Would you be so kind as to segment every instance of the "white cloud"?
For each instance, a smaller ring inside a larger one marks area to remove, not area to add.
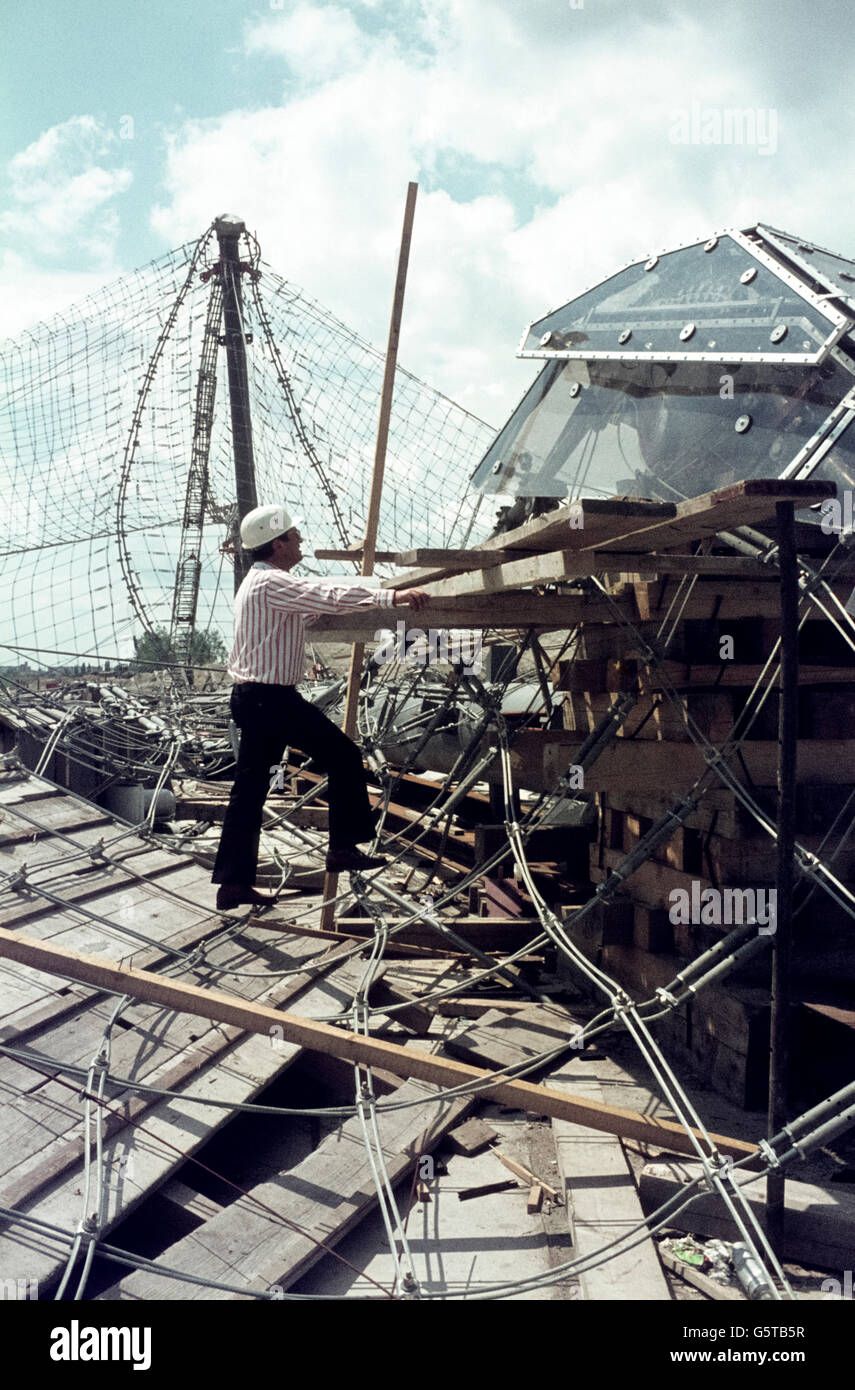
[[[247,32],[245,43],[246,51],[251,54],[259,52],[283,57],[291,68],[305,80],[315,80],[333,76],[359,65],[366,53],[366,40],[351,13],[336,6],[319,7],[308,3],[300,3],[285,16],[267,18],[251,26]]]
[[[731,50],[727,37],[694,20],[632,19],[631,41],[615,42],[624,6],[574,10],[553,0],[541,0],[534,25],[526,6],[499,0],[428,0],[400,5],[394,36],[378,6],[369,25],[364,6],[301,2],[281,16],[273,15],[247,29],[246,54],[283,62],[283,99],[277,106],[184,125],[169,140],[164,199],[153,215],[154,226],[169,244],[198,233],[222,207],[235,208],[258,233],[266,260],[364,335],[381,344],[385,339],[406,182],[421,174],[400,360],[454,398],[499,423],[531,376],[513,357],[523,326],[638,255],[769,211],[762,195],[787,185],[783,155],[762,161],[752,152],[681,148],[668,141],[674,108],[692,102],[762,106],[765,100],[752,49]]]
[[[806,160],[805,149],[823,149],[827,105],[807,102],[780,77],[782,55],[762,42],[740,8],[724,0],[721,21],[682,5],[590,0],[577,9],[561,0],[334,0],[285,0],[245,25],[244,62],[281,73],[281,97],[261,110],[241,109],[174,127],[166,143],[163,179],[151,222],[166,247],[197,235],[227,207],[258,233],[266,261],[378,345],[385,341],[406,183],[421,179],[401,347],[403,364],[470,408],[499,424],[531,377],[531,366],[513,360],[522,327],[640,254],[759,217],[847,249],[846,190],[830,201],[826,160]],[[111,212],[130,175],[116,166],[114,139],[91,117],[77,117],[43,136],[16,159],[14,216],[46,254],[69,226],[91,255],[112,243]],[[680,146],[669,140],[674,111],[695,101],[706,105],[781,109],[776,156],[761,159],[753,151]],[[841,145],[855,118],[842,106],[836,117]]]
[[[52,127],[12,158],[8,167],[10,198],[0,216],[0,232],[11,245],[0,255],[0,292],[3,302],[3,334],[10,336],[60,311],[97,289],[116,270],[114,254],[119,228],[116,200],[129,188],[133,176],[128,169],[114,166],[119,139],[92,115],[78,115]],[[69,270],[70,262],[77,261],[79,269]]]
[[[109,261],[118,229],[117,214],[109,205],[130,186],[132,175],[128,169],[106,167],[118,144],[118,138],[90,115],[76,116],[48,130],[11,160],[8,169],[12,204],[0,214],[0,230],[20,245],[25,245],[30,255],[59,259],[67,257],[70,251],[81,251],[93,260]]]
[[[0,255],[0,300],[3,304],[2,325],[2,337],[14,338],[22,332],[78,303],[103,285],[105,278],[104,269],[76,272],[39,266],[17,251],[9,250]]]

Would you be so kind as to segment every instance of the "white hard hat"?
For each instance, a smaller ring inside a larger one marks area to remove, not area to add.
[[[300,523],[301,518],[292,517],[282,505],[269,505],[255,508],[245,515],[240,524],[240,536],[243,547],[248,550],[256,550],[276,538],[285,534]]]

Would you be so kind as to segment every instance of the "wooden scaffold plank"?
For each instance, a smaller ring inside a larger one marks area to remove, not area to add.
[[[520,1081],[494,1081],[488,1072],[449,1059],[415,1054],[396,1044],[348,1032],[323,1023],[310,1021],[213,990],[206,990],[147,972],[123,968],[0,929],[0,954],[55,973],[241,1028],[249,1032],[269,1034],[274,1027],[282,1040],[333,1054],[349,1061],[384,1067],[395,1074],[452,1088],[468,1082],[484,1083],[479,1093],[514,1108],[573,1120],[604,1131],[630,1137],[683,1153],[695,1152],[694,1145],[681,1126],[639,1115],[623,1109],[564,1095],[546,1086]],[[755,1155],[756,1146],[724,1136],[712,1137],[722,1152],[745,1158]]]

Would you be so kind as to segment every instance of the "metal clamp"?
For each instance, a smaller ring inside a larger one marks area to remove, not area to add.
[[[757,1146],[769,1166],[776,1170],[780,1170],[782,1165],[778,1156],[772,1148],[769,1142],[764,1137],[758,1140]]]
[[[23,863],[17,871],[8,879],[7,886],[10,889],[16,891],[21,888],[27,886],[27,864]]]

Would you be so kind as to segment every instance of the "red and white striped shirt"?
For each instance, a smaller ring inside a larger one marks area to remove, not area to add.
[[[368,607],[388,608],[394,606],[394,590],[335,585],[295,577],[263,561],[258,561],[250,569],[239,589],[234,602],[235,635],[227,669],[230,677],[235,683],[250,682],[267,684],[296,685],[304,679],[306,629],[316,616]]]

